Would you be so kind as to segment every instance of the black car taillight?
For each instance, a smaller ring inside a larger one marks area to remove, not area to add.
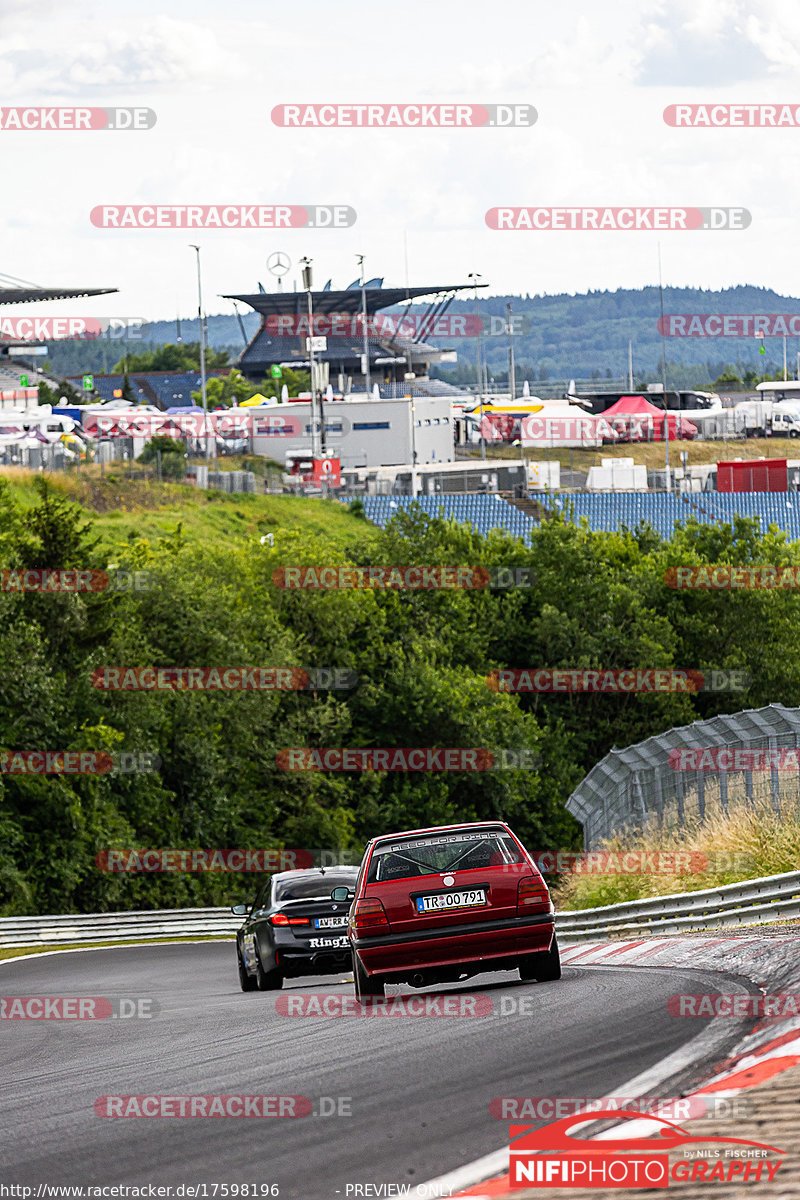
[[[273,915],[269,918],[269,922],[274,926],[285,926],[310,925],[310,919],[306,917],[299,917],[291,918],[284,913],[280,912]]]
[[[389,928],[389,923],[382,902],[376,898],[362,898],[356,902],[351,920],[353,927],[357,932],[366,931],[374,933],[387,932]]]
[[[518,885],[517,906],[518,914],[522,912],[541,911],[549,909],[550,905],[549,892],[543,878],[530,875],[521,879]]]

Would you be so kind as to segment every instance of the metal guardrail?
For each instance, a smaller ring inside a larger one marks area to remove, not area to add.
[[[754,925],[800,917],[800,871],[726,885],[706,890],[687,892],[594,908],[561,913],[557,917],[557,931],[571,941],[590,940],[609,934],[666,933],[684,932],[693,929],[719,929]]]
[[[556,924],[563,943],[602,938],[608,934],[666,934],[698,929],[741,927],[800,917],[800,871],[712,888],[557,914]],[[114,913],[0,918],[0,943],[2,947],[186,939],[209,937],[233,937],[243,919],[232,915],[227,907]]]
[[[232,915],[229,908],[201,908],[203,909],[139,911],[135,912],[0,918],[0,946],[4,947],[90,943],[148,941],[159,939],[233,936],[243,919]]]

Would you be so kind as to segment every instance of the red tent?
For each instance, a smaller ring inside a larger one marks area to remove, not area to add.
[[[623,396],[602,414],[620,434],[621,440],[637,441],[652,440],[663,440],[663,425],[665,413],[642,396]],[[697,434],[697,428],[691,421],[677,413],[666,414],[670,440],[679,439],[693,439]]]

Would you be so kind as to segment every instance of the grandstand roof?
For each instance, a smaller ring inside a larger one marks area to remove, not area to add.
[[[0,287],[0,304],[5,305],[57,299],[80,298],[118,292],[118,288],[39,288],[34,286],[26,287]]]
[[[371,313],[419,297],[468,289],[474,286],[470,283],[458,285],[439,285],[427,287],[364,288],[364,298],[367,312]],[[241,301],[266,316],[292,313],[303,314],[307,312],[307,291],[282,291],[273,293],[265,293],[226,295],[222,298]],[[318,314],[339,313],[360,313],[363,309],[361,288],[349,288],[345,290],[311,291],[314,312]]]

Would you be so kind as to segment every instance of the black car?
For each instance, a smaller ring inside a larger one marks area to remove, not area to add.
[[[358,872],[357,866],[290,870],[272,875],[262,887],[252,905],[238,904],[231,909],[234,915],[247,917],[237,936],[237,954],[240,985],[243,991],[280,989],[285,978],[336,973],[353,969],[346,927],[351,900],[333,900],[331,894],[335,888],[345,888],[353,895]]]

